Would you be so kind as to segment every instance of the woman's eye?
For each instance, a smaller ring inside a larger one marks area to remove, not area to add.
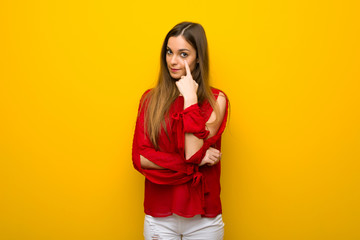
[[[182,53],[181,54],[182,57],[187,57],[188,55],[188,54],[184,52]]]
[[[166,53],[169,54],[171,54],[171,50],[169,48]]]

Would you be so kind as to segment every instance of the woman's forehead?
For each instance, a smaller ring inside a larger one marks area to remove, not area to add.
[[[195,50],[185,39],[182,35],[181,35],[174,37],[174,36],[169,38],[167,45],[171,50],[176,51],[182,49],[187,49],[191,51],[195,51]]]

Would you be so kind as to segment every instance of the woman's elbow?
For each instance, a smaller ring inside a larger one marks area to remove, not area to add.
[[[195,153],[191,154],[185,154],[185,159],[186,161],[190,159],[191,159],[191,158],[194,154]]]
[[[141,155],[140,156],[140,164],[142,169],[144,169],[148,168],[146,158]]]

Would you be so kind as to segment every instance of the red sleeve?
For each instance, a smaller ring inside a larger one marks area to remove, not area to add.
[[[220,139],[223,132],[226,126],[228,111],[228,99],[224,93],[226,100],[226,106],[224,118],[216,134],[208,139],[204,139],[208,136],[209,132],[205,130],[206,120],[201,112],[200,108],[198,104],[194,104],[185,109],[180,113],[178,117],[183,125],[183,134],[178,134],[179,147],[179,148],[183,148],[184,139],[184,132],[193,132],[195,136],[199,138],[203,138],[204,140],[203,146],[189,159],[185,161],[187,162],[196,164],[200,164],[207,150],[212,146]],[[197,136],[200,135],[201,137]]]
[[[197,137],[201,139],[206,139],[210,133],[210,131],[206,130],[205,126],[206,122],[206,120],[204,117],[198,104],[195,104],[185,109],[184,110],[184,119],[183,117],[184,125],[184,132],[187,133],[192,133]]]
[[[139,107],[138,115],[136,123],[132,149],[132,158],[134,167],[148,179],[153,182],[159,184],[166,184],[171,185],[184,183],[192,179],[194,171],[194,164],[186,162],[184,157],[177,153],[170,153],[158,151],[154,148],[152,144],[144,130],[144,108],[140,109],[140,105]],[[162,167],[166,168],[165,170],[151,169],[145,169],[141,168],[140,159],[140,154],[152,162]],[[148,90],[143,96],[148,93]]]

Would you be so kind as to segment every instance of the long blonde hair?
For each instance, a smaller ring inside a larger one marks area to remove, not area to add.
[[[209,84],[209,67],[208,46],[205,32],[202,26],[198,23],[186,22],[182,22],[173,27],[168,33],[165,38],[162,46],[161,55],[160,70],[157,84],[145,97],[142,103],[146,102],[145,121],[144,126],[150,140],[156,149],[159,149],[158,142],[158,137],[162,128],[165,130],[167,137],[169,137],[165,119],[168,117],[169,109],[171,105],[179,95],[179,91],[176,86],[175,82],[176,80],[171,77],[167,67],[166,56],[167,44],[170,37],[183,36],[188,43],[196,50],[198,60],[199,60],[192,74],[193,79],[198,83],[198,90],[197,92],[199,105],[201,104],[206,100],[209,102],[210,106],[214,109],[217,117],[219,111],[214,97]],[[141,107],[145,107],[143,103]]]

